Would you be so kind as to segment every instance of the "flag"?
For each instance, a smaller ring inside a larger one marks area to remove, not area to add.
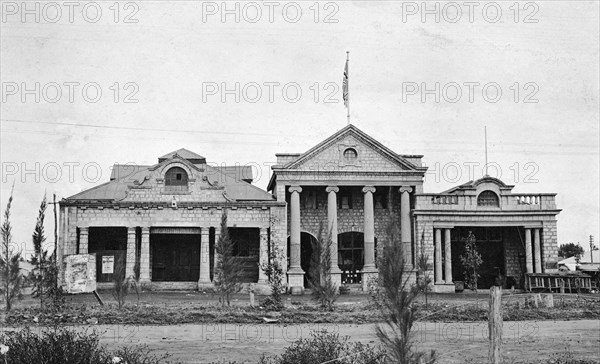
[[[349,66],[348,59],[347,59],[345,64],[343,80],[343,97],[344,105],[347,109],[349,106]]]

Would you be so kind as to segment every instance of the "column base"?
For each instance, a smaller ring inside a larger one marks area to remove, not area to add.
[[[338,269],[336,270],[332,270],[330,273],[331,279],[333,284],[337,287],[337,291],[339,292],[339,288],[341,287],[342,283],[341,274],[342,276],[342,271]]]
[[[300,268],[293,268],[288,271],[288,284],[289,290],[292,295],[302,295],[304,292],[304,271]]]
[[[378,270],[374,266],[372,267],[364,267],[362,271],[361,270],[362,276],[362,288],[363,292],[368,292],[369,288],[369,282],[373,280],[378,278]]]
[[[455,293],[455,285],[454,283],[448,284],[441,282],[443,283],[437,283],[432,286],[432,292],[437,293]]]
[[[200,291],[208,289],[214,289],[214,283],[210,281],[209,281],[201,280],[203,281],[198,281],[197,287],[198,291]]]

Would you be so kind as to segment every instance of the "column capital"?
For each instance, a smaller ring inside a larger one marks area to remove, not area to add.
[[[295,192],[300,193],[302,192],[302,188],[299,186],[290,186],[288,190],[289,190],[290,193],[294,193]]]
[[[363,186],[362,192],[365,193],[369,193],[367,192],[374,193],[375,193],[376,189],[374,186],[365,186],[364,188]]]
[[[146,233],[146,234],[150,232],[150,227],[141,227],[142,233]]]
[[[327,187],[326,188],[326,192],[328,193],[332,192],[337,193],[339,192],[339,187],[335,186],[329,186]]]
[[[80,231],[80,233],[84,233],[87,234],[89,230],[89,227],[85,226],[86,227],[78,227]]]
[[[413,191],[412,187],[408,186],[402,186],[399,188],[399,192],[401,193],[406,192],[411,193]]]

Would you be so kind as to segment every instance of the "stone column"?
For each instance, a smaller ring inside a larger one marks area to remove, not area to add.
[[[209,231],[210,227],[202,227],[200,237],[200,257],[199,276],[198,287],[200,288],[211,285],[210,274],[210,267],[209,244]]]
[[[525,228],[525,239],[526,261],[526,273],[533,273],[533,263],[532,248],[531,233],[531,229],[529,228]]]
[[[374,186],[366,186],[361,190],[364,194],[364,264],[362,278],[362,282],[363,292],[368,289],[367,284],[369,278],[376,275],[377,271],[375,264],[375,243],[374,220],[374,212],[373,195],[376,190]]]
[[[445,270],[445,284],[453,284],[452,273],[451,250],[451,229],[447,228],[443,230],[445,233],[444,246],[445,260],[444,264]]]
[[[135,273],[134,269],[136,261],[136,227],[128,227],[127,231],[126,262],[125,260],[126,267],[125,274],[125,278],[135,277]]]
[[[288,272],[288,283],[292,294],[298,295],[303,293],[304,283],[304,272],[301,267],[301,249],[300,251],[301,237],[300,208],[300,194],[303,189],[299,186],[291,186],[289,190],[291,194],[290,199],[290,266]]]
[[[533,228],[534,238],[534,251],[535,257],[534,262],[535,266],[535,273],[543,273],[542,270],[541,252],[540,235],[540,230],[539,228],[535,228],[534,230]]]
[[[442,251],[441,247],[442,243],[441,229],[435,229],[435,270],[434,274],[435,278],[435,284],[443,284],[442,275]]]
[[[329,186],[325,189],[328,194],[328,204],[327,208],[328,218],[328,228],[326,235],[331,234],[331,240],[332,242],[330,251],[331,259],[331,270],[330,272],[333,283],[339,287],[341,286],[341,276],[342,272],[339,268],[338,259],[338,240],[337,201],[337,194],[340,189],[336,186]]]
[[[142,227],[141,243],[140,266],[140,281],[143,283],[150,283],[150,227]]]
[[[88,246],[89,228],[87,227],[80,227],[79,230],[79,254],[88,254]]]
[[[262,268],[264,265],[268,264],[268,228],[260,228],[260,236],[259,259],[259,269],[258,284],[268,284],[268,278]]]
[[[400,222],[401,236],[401,240],[403,247],[405,259],[407,266],[412,267],[412,246],[410,216],[410,193],[412,192],[412,188],[409,186],[403,186],[398,190],[401,194],[401,209],[400,213],[401,215]]]

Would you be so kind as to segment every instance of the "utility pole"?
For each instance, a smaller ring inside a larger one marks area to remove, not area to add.
[[[594,240],[593,235],[591,235],[589,236],[590,254],[590,259],[592,264],[593,262],[593,251],[598,250],[597,246],[596,248],[593,242]]]
[[[56,259],[57,255],[57,243],[58,239],[57,224],[57,208],[56,195],[54,192],[53,197],[53,202],[48,204],[53,204],[54,220],[54,250],[53,254]]]

